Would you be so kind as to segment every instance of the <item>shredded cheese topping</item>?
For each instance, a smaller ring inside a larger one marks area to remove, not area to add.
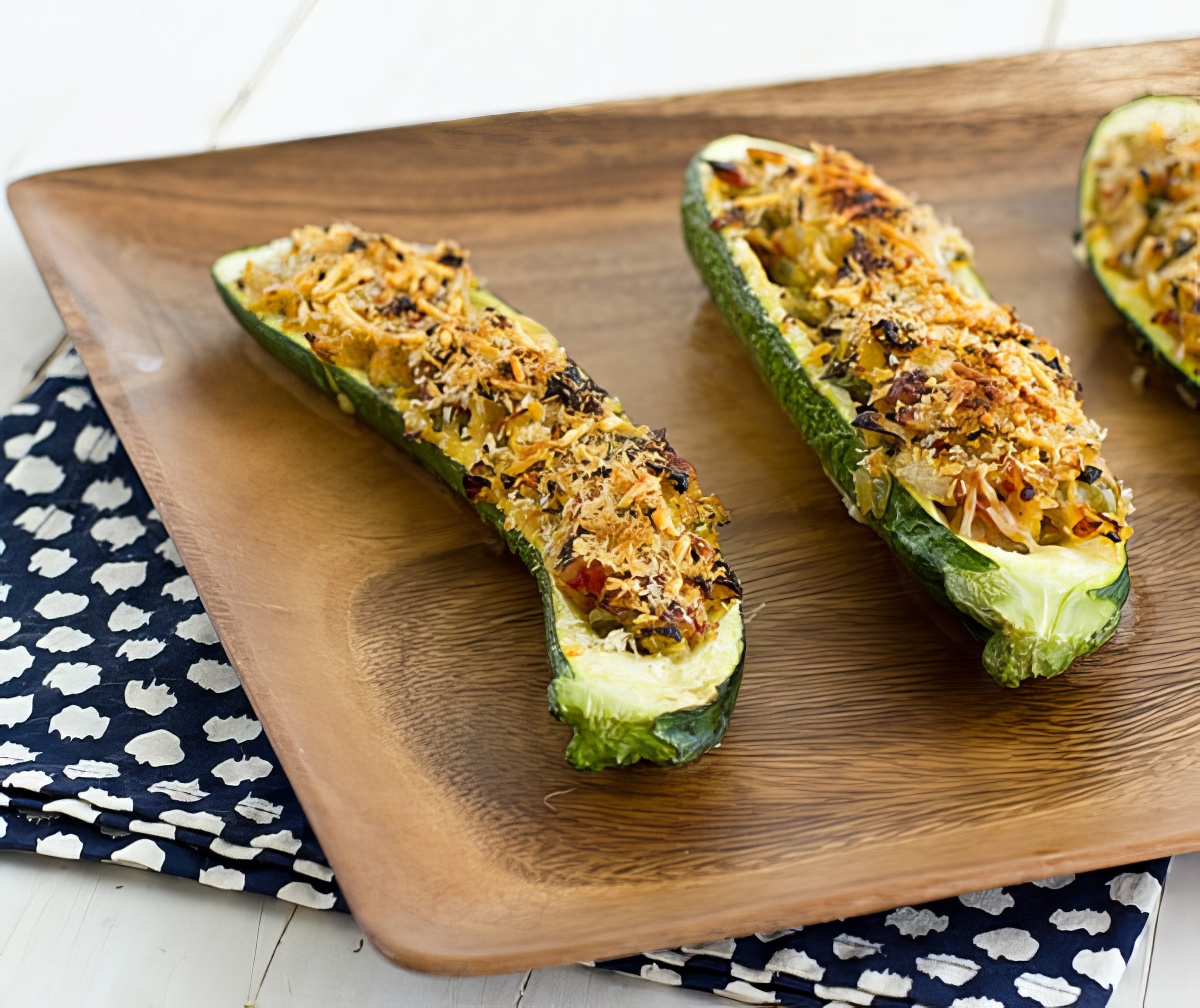
[[[516,529],[538,548],[559,590],[582,612],[607,647],[644,653],[680,654],[715,635],[717,624],[742,589],[718,549],[717,526],[729,520],[718,499],[702,494],[693,467],[673,451],[663,432],[632,424],[617,401],[581,372],[547,331],[488,296],[467,264],[468,253],[449,241],[422,247],[344,224],[295,229],[290,246],[274,263],[248,263],[238,283],[252,312],[282,316],[282,329],[304,335],[316,355],[330,364],[358,370],[403,413],[406,437],[431,443],[465,469],[464,490],[472,500],[499,508],[507,529]]]
[[[1170,134],[1156,122],[1143,132],[1115,137],[1097,154],[1094,218],[1086,223],[1087,236],[1106,235],[1114,251],[1103,265],[1139,283],[1139,290],[1156,309],[1152,319],[1175,339],[1174,359],[1200,367],[1200,138],[1200,129],[1183,130]]]
[[[819,381],[844,389],[854,404],[864,451],[854,482],[859,510],[882,516],[893,479],[932,503],[949,528],[964,537],[1022,553],[1040,545],[1092,543],[1091,549],[1112,550],[1131,534],[1129,498],[1100,455],[1104,432],[1084,414],[1067,358],[1018,320],[1013,309],[987,299],[970,269],[971,247],[956,229],[940,223],[928,206],[915,203],[846,152],[814,144],[812,163],[752,147],[739,162],[714,162],[709,204],[716,207],[712,227],[746,239],[777,289],[790,325],[799,326],[815,345],[803,363]]]

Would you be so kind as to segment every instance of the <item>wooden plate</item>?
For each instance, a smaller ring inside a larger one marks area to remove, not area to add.
[[[1178,402],[1158,370],[1142,395],[1129,382],[1135,358],[1117,316],[1071,255],[1076,167],[1091,126],[1104,111],[1146,91],[1197,92],[1200,42],[1031,57],[847,80],[442,124],[48,174],[14,184],[9,197],[107,407],[174,537],[360,921],[383,952],[414,969],[467,973],[503,971],[783,927],[1200,847],[1200,576],[1195,531],[1200,495],[1200,420]],[[733,131],[846,145],[963,226],[993,291],[1072,356],[1092,414],[1110,430],[1107,458],[1136,493],[1132,599],[1116,640],[1062,678],[1005,692],[980,672],[979,648],[928,605],[871,532],[851,522],[816,461],[721,322],[683,250],[677,204],[686,159],[708,139]],[[283,235],[293,224],[347,219],[414,239],[459,238],[493,288],[545,324],[639,420],[662,426],[736,516],[722,540],[747,589],[748,657],[743,695],[724,747],[688,768],[577,774],[561,760],[568,732],[547,715],[540,617],[532,581],[459,500],[378,437],[277,366],[240,330],[214,294],[207,267],[223,251]]]

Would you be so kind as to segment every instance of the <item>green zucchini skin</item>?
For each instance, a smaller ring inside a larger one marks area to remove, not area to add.
[[[1200,99],[1184,96],[1160,96],[1148,95],[1119,107],[1102,118],[1091,134],[1081,165],[1078,189],[1079,226],[1088,265],[1107,298],[1122,316],[1139,341],[1173,377],[1181,398],[1193,408],[1200,407],[1200,370],[1175,358],[1170,351],[1174,342],[1171,334],[1150,320],[1153,311],[1143,299],[1124,296],[1117,290],[1115,274],[1103,266],[1103,258],[1094,241],[1088,240],[1086,226],[1091,214],[1091,205],[1094,186],[1095,159],[1109,138],[1132,131],[1143,118],[1185,119],[1200,124]]]
[[[552,578],[537,547],[515,529],[506,529],[503,514],[491,503],[470,500],[464,488],[465,469],[428,442],[405,437],[403,416],[377,389],[345,369],[323,362],[314,353],[249,310],[218,274],[219,259],[212,272],[219,295],[240,324],[264,349],[300,377],[318,388],[435,474],[470,504],[483,520],[495,530],[535,577],[542,602],[548,659],[552,676],[548,689],[550,712],[574,730],[565,759],[578,770],[600,770],[644,760],[667,767],[690,763],[722,740],[735,704],[745,662],[744,642],[739,649],[737,661],[709,704],[672,711],[641,720],[620,720],[584,709],[560,696],[562,683],[575,675],[559,641],[555,624]]]
[[[1087,593],[1104,610],[1086,634],[1067,639],[1030,635],[1000,619],[988,603],[1000,566],[931,516],[898,481],[894,481],[882,518],[863,514],[863,519],[886,543],[935,600],[956,612],[972,635],[984,642],[983,666],[1000,685],[1015,687],[1028,678],[1057,676],[1077,657],[1101,647],[1115,632],[1128,591],[1127,563],[1110,583]],[[702,170],[706,164],[703,149],[688,164],[681,206],[685,242],[694,263],[730,329],[741,339],[769,388],[821,460],[827,474],[849,502],[855,499],[853,474],[861,454],[860,436],[835,407],[810,381],[794,351],[738,267],[720,230],[713,230]]]

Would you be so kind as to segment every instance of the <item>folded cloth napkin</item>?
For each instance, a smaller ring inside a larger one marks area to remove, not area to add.
[[[0,846],[66,858],[93,858],[189,877],[207,885],[269,894],[314,908],[347,909],[337,885],[171,541],[91,387],[81,361],[72,350],[55,360],[41,385],[0,420],[4,488],[0,516]],[[1167,861],[1162,861],[1051,879],[836,922],[623,958],[598,965],[663,983],[707,990],[749,1004],[959,1008],[1103,1006],[1159,898]]]
[[[271,893],[312,907],[344,907],[325,860],[174,547],[97,400],[78,356],[72,351],[56,360],[41,386],[0,421],[5,486],[0,509],[0,599],[0,844],[55,856],[99,858],[187,876],[216,887]]]

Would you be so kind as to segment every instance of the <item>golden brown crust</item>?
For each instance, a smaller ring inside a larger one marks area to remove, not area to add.
[[[282,314],[284,329],[304,333],[315,353],[327,362],[364,371],[371,385],[391,396],[403,414],[407,436],[431,442],[465,468],[467,496],[495,505],[539,550],[559,587],[613,648],[673,653],[710,638],[740,587],[720,554],[716,528],[728,518],[717,498],[702,495],[692,467],[673,452],[664,435],[630,423],[617,401],[583,374],[551,336],[534,323],[486,303],[462,249],[447,241],[427,248],[340,224],[296,229],[290,249],[274,264],[248,266],[240,281],[251,311]]]
[[[816,345],[805,362],[827,382],[845,389],[859,412],[854,421],[866,450],[857,484],[862,511],[872,506],[872,481],[894,477],[936,504],[954,532],[1003,548],[1022,551],[1036,545],[1106,538],[1118,543],[1129,536],[1127,499],[1099,453],[1104,433],[1084,414],[1067,358],[1018,320],[1014,311],[972,291],[969,247],[957,230],[940,224],[927,206],[916,204],[846,152],[816,145],[812,164],[751,148],[742,162],[713,165],[719,207],[714,224],[746,239],[777,286],[785,312],[803,325]]]

